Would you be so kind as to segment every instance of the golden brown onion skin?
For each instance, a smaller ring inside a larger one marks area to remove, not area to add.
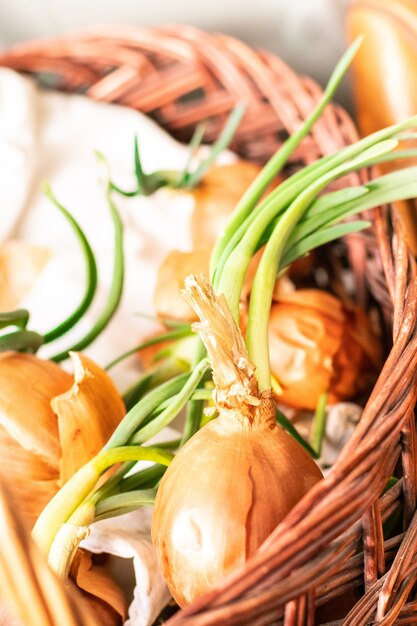
[[[349,309],[337,298],[323,291],[311,289],[300,289],[292,293],[280,295],[279,301],[272,303],[269,326],[269,339],[271,370],[281,386],[282,392],[278,399],[284,404],[296,408],[314,410],[322,393],[328,392],[330,403],[354,398],[357,394],[368,391],[375,379],[382,363],[381,344],[380,340],[373,331],[370,321],[364,311],[359,308]]]
[[[0,477],[7,481],[23,516],[30,526],[34,524],[41,511],[67,479],[102,448],[125,413],[123,402],[106,372],[81,353],[70,353],[75,372],[75,378],[53,362],[42,359],[34,355],[8,351],[0,353]]]
[[[43,360],[34,355],[8,351],[0,354],[0,452],[1,456],[0,477],[9,485],[15,500],[28,524],[32,526],[42,509],[59,489],[61,447],[56,416],[50,405],[50,398],[67,390],[71,385],[72,377],[55,363]]]
[[[163,319],[172,319],[190,322],[195,321],[197,318],[193,310],[181,295],[185,277],[193,271],[208,273],[209,269],[210,252],[210,248],[201,248],[188,252],[184,252],[177,250],[173,250],[167,255],[159,269],[154,294],[154,306],[158,316]]]
[[[223,232],[232,212],[245,192],[261,170],[260,166],[248,161],[240,160],[235,163],[211,167],[197,187],[192,191],[195,201],[195,207],[191,219],[191,232],[194,248],[208,247],[210,250]]]
[[[180,606],[184,606],[206,591],[214,587],[224,575],[245,562],[257,549],[282,519],[312,486],[322,478],[319,468],[303,448],[296,442],[272,419],[255,420],[249,425],[246,417],[242,420],[235,411],[226,411],[202,429],[181,449],[162,479],[156,499],[153,513],[152,536],[164,577],[175,600]]]

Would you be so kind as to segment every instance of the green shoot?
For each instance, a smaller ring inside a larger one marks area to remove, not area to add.
[[[312,424],[311,445],[316,452],[318,458],[320,457],[322,449],[322,445],[325,434],[327,416],[326,409],[328,394],[323,392],[319,398],[315,413]]]
[[[11,326],[16,327],[22,329],[26,328],[29,320],[29,311],[22,309],[9,312],[0,312],[0,329],[2,329]]]
[[[210,148],[208,156],[198,165],[194,172],[189,171],[192,160],[203,139],[206,125],[202,124],[197,127],[189,146],[189,155],[183,171],[169,170],[161,170],[146,174],[143,170],[137,137],[135,137],[134,148],[134,167],[136,182],[136,189],[126,192],[110,180],[109,186],[112,190],[126,197],[133,197],[138,195],[149,196],[162,187],[170,187],[175,189],[192,188],[198,184],[221,152],[227,148],[231,141],[242,118],[245,107],[241,102],[232,111],[221,133],[216,141]]]
[[[133,348],[117,357],[108,364],[105,368],[108,371],[125,359],[149,347],[168,341],[172,341],[192,335],[192,331],[190,325],[183,325],[173,330],[159,335],[158,335],[139,344]]]
[[[74,311],[62,322],[54,328],[44,334],[44,343],[46,344],[62,336],[74,326],[82,317],[92,303],[96,291],[98,275],[97,272],[97,267],[94,254],[87,238],[76,220],[55,197],[48,183],[44,183],[43,190],[46,196],[63,215],[72,228],[79,242],[84,257],[86,274],[86,287],[81,301]]]
[[[106,178],[106,196],[114,228],[114,261],[111,285],[106,304],[101,314],[89,332],[82,338],[68,349],[51,357],[51,360],[57,362],[67,359],[70,351],[79,351],[84,349],[89,346],[106,327],[114,315],[119,305],[123,291],[124,279],[124,262],[123,239],[123,224],[117,208],[112,199],[111,191],[105,159],[101,154],[97,153],[97,157],[102,164],[106,166],[107,177]]]

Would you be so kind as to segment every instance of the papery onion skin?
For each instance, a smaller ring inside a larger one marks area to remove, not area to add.
[[[54,363],[43,360],[33,355],[8,351],[0,354],[0,424],[22,447],[38,456],[44,462],[55,470],[59,470],[59,463],[61,452],[58,435],[58,429],[56,417],[50,405],[50,401],[53,396],[64,392],[71,386],[72,380],[71,376]]]
[[[322,393],[327,392],[330,403],[353,398],[370,387],[376,376],[382,363],[382,353],[380,341],[373,331],[369,320],[364,311],[359,308],[349,309],[343,305],[341,301],[332,295],[323,291],[311,289],[304,289],[281,295],[278,302],[274,302],[271,308],[269,327],[269,340],[271,369],[282,389],[279,401],[294,408],[314,410]]]
[[[185,277],[189,275],[191,271],[195,271],[207,273],[209,266],[210,252],[209,248],[202,248],[189,252],[184,252],[177,250],[171,251],[164,260],[159,269],[154,294],[154,303],[155,309],[159,317],[163,319],[173,319],[186,322],[195,321],[197,318],[194,312],[181,296],[181,291]]]
[[[210,357],[215,385],[214,400],[220,416],[199,430],[178,453],[166,472],[159,487],[153,511],[152,537],[164,577],[173,596],[180,606],[184,606],[206,591],[212,588],[229,572],[244,563],[257,549],[290,510],[312,486],[322,478],[321,472],[306,451],[277,424],[271,390],[261,393],[243,339],[223,296],[217,297],[206,280],[189,277],[187,281],[187,298],[199,314],[201,322],[197,325]]]
[[[98,453],[113,433],[116,427],[125,415],[125,407],[122,399],[109,375],[98,365],[84,354],[71,352],[70,356],[74,370],[74,378],[72,387],[64,393],[52,398],[51,406],[56,415],[62,452],[60,466],[62,484],[66,482],[74,473]]]
[[[55,363],[41,359],[35,355],[7,351],[0,354],[0,451],[2,461],[0,465],[0,477],[6,481],[23,516],[29,525],[33,525],[42,510],[59,489],[61,449],[56,415],[51,407],[50,402],[53,397],[66,391],[72,385],[72,377]]]
[[[73,353],[71,357],[76,370],[76,379],[53,362],[28,354],[9,351],[0,353],[0,452],[2,461],[0,465],[0,477],[6,480],[25,520],[32,527],[42,510],[72,473],[98,452],[106,442],[125,413],[123,402],[106,372],[81,353]],[[50,403],[58,396],[53,408]]]
[[[209,274],[210,248],[197,248],[190,252],[183,252],[176,250],[171,251],[165,258],[159,269],[153,298],[155,310],[161,320],[168,319],[189,323],[197,320],[198,317],[191,307],[182,297],[181,292],[185,279],[191,271],[205,274]],[[247,315],[249,297],[255,275],[263,252],[263,247],[254,256],[251,261],[242,287],[240,307],[241,311],[241,327],[243,332]],[[288,278],[284,275],[277,283],[277,294],[281,292],[282,283],[288,284]]]
[[[160,484],[153,512],[152,536],[163,574],[171,593],[178,604],[184,606],[219,582],[225,574],[242,564],[252,555],[277,525],[301,498],[322,476],[320,471],[310,456],[278,425],[273,423],[244,425],[238,413],[226,412],[205,426],[182,448],[170,466]]]
[[[71,577],[76,584],[83,596],[91,611],[98,620],[101,626],[119,626],[126,619],[127,613],[127,607],[126,594],[115,580],[106,564],[98,564],[94,562],[92,554],[83,550],[78,550],[71,567]]]
[[[195,205],[190,224],[194,248],[199,248],[203,246],[211,248],[222,233],[229,219],[232,212],[244,193],[262,169],[260,166],[248,161],[240,160],[231,164],[215,166],[210,169],[196,188],[192,191],[195,201]]]

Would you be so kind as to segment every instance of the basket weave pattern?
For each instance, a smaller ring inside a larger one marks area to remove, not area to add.
[[[417,346],[416,328],[417,306],[416,266],[406,247],[402,225],[388,209],[374,211],[374,229],[366,241],[356,240],[351,260],[354,268],[367,278],[372,291],[384,307],[391,306],[393,346],[358,425],[328,477],[316,485],[290,513],[246,566],[223,581],[222,585],[175,615],[168,623],[173,626],[272,625],[297,626],[323,624],[327,619],[318,617],[317,609],[346,593],[356,593],[357,603],[343,619],[330,623],[357,626],[373,623],[383,625],[417,623],[417,603],[412,592],[417,580],[417,455],[415,422]],[[20,45],[0,56],[0,64],[22,71],[55,75],[58,88],[86,93],[90,97],[107,102],[117,102],[148,113],[175,136],[187,141],[198,123],[209,118],[205,139],[213,140],[237,101],[245,100],[248,109],[231,147],[246,158],[265,162],[288,135],[298,128],[322,93],[312,80],[295,75],[279,58],[263,51],[256,51],[226,35],[209,35],[190,27],[146,29],[112,26],[85,31],[75,36]],[[288,169],[310,162],[356,140],[356,132],[350,118],[340,107],[331,105],[292,158]],[[383,525],[399,509],[402,515],[404,532],[384,542]],[[384,486],[400,462],[403,478],[381,496]]]

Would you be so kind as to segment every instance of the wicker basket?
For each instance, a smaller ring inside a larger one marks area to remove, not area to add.
[[[327,478],[315,486],[290,513],[243,569],[228,577],[223,584],[171,618],[168,623],[173,626],[268,625],[300,626],[327,623],[324,607],[336,599],[340,609],[348,594],[358,600],[345,617],[330,623],[357,626],[373,623],[384,625],[417,623],[417,601],[414,594],[417,577],[417,455],[415,422],[417,345],[416,328],[417,305],[416,266],[406,247],[402,225],[388,209],[374,211],[374,227],[365,244],[357,239],[350,259],[359,275],[366,278],[371,291],[385,309],[391,308],[393,346],[355,432]],[[20,45],[0,57],[0,65],[38,74],[40,79],[54,77],[54,85],[63,90],[81,91],[98,100],[121,103],[148,113],[180,140],[188,140],[198,122],[209,118],[205,139],[212,140],[237,101],[244,99],[249,105],[232,147],[242,156],[264,162],[301,123],[322,93],[312,80],[295,75],[278,57],[263,51],[255,51],[236,39],[223,35],[209,35],[190,27],[146,29],[113,26],[84,31],[74,36]],[[355,140],[357,134],[349,116],[339,107],[330,105],[313,131],[292,157],[289,169],[314,160]],[[403,533],[384,542],[382,525],[397,510],[403,517]],[[381,496],[390,475],[402,469],[402,479]]]

